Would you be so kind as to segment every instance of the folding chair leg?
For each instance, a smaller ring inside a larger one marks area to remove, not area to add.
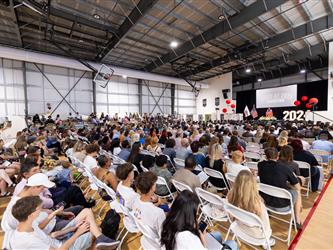
[[[101,216],[100,216],[103,210],[106,205],[107,204],[109,203],[105,201],[103,205],[100,209],[97,216],[101,221]]]

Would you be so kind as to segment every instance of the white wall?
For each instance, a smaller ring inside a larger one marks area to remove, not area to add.
[[[232,99],[232,72],[225,74],[220,76],[209,79],[205,81],[209,87],[206,89],[201,89],[201,90],[197,98],[197,117],[202,114],[204,118],[206,114],[210,114],[212,119],[212,120],[219,119],[223,108],[228,108],[228,113],[232,113],[231,107],[226,104],[226,100],[223,96],[222,89],[230,89],[230,92],[228,94],[228,99]],[[216,96],[220,98],[220,106],[215,106],[215,100]],[[207,99],[207,106],[203,108],[203,99]],[[219,108],[218,112],[215,108]],[[236,101],[231,101],[234,103]]]

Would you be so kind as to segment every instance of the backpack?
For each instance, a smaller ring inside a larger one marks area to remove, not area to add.
[[[100,226],[103,234],[108,237],[112,239],[116,239],[117,233],[119,228],[120,220],[120,215],[115,212],[115,210],[111,209],[106,213],[106,214]]]

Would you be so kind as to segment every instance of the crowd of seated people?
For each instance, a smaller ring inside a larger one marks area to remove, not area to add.
[[[179,120],[172,117],[142,117],[134,115],[123,118],[105,116],[97,117],[94,113],[89,117],[90,122],[80,127],[74,126],[83,120],[70,117],[62,121],[59,117],[43,121],[35,116],[28,128],[18,132],[16,143],[10,148],[5,148],[4,143],[0,141],[0,183],[1,197],[12,196],[1,222],[1,227],[5,234],[4,246],[10,249],[32,248],[53,249],[85,249],[95,245],[98,249],[107,248],[116,248],[119,242],[104,235],[97,225],[94,215],[95,200],[90,198],[78,184],[83,175],[69,161],[76,158],[98,179],[103,182],[115,192],[117,200],[160,237],[160,243],[168,249],[191,249],[190,240],[199,249],[205,249],[206,241],[205,232],[199,231],[197,218],[199,203],[195,194],[195,188],[202,188],[222,196],[226,195],[228,202],[242,209],[255,214],[260,217],[270,237],[272,233],[266,207],[283,211],[291,205],[288,200],[271,197],[259,192],[256,184],[259,179],[261,183],[289,190],[295,210],[295,220],[298,229],[302,228],[301,214],[302,208],[302,199],[301,190],[310,172],[298,167],[297,160],[310,163],[311,191],[316,192],[320,186],[320,165],[309,149],[321,150],[329,153],[321,160],[325,164],[329,163],[333,152],[331,130],[328,124],[314,124],[308,123],[296,124],[285,122],[268,125],[258,122],[198,122]],[[263,158],[259,161],[257,170],[250,169],[245,165],[248,160],[244,155],[250,142],[262,148],[261,154]],[[169,190],[176,191],[172,184],[173,179],[189,186],[191,190],[181,192],[175,199],[172,205],[158,197],[168,195]],[[206,167],[220,172],[224,179],[226,173],[233,175],[236,179],[231,188],[219,179],[214,177],[204,178]],[[247,224],[240,226],[254,237],[262,238],[261,232],[247,228]],[[156,184],[159,177],[163,178],[168,187]],[[227,194],[210,187],[230,189]],[[229,242],[231,249],[238,249],[234,242]],[[176,164],[176,160],[184,160],[184,166]],[[112,157],[117,157],[123,162],[115,163]],[[314,138],[312,144],[304,139],[310,137]],[[214,235],[216,239],[222,243],[221,237]],[[270,238],[270,245],[275,245],[274,240]],[[9,192],[15,187],[14,192]],[[22,241],[16,240],[22,237]]]

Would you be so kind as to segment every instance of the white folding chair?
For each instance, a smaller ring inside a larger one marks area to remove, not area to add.
[[[309,193],[311,189],[311,167],[309,163],[302,161],[293,161],[298,164],[299,169],[304,169],[308,170],[308,177],[304,177],[306,180],[306,185],[305,183],[307,190],[306,195],[308,198],[309,194]]]
[[[199,221],[202,216],[209,222],[212,227],[213,225],[213,221],[222,222],[224,222],[228,220],[225,212],[223,207],[224,205],[223,199],[219,196],[210,192],[197,187],[195,191],[200,201],[200,207],[201,213],[199,217]]]
[[[245,162],[245,166],[246,166],[250,169],[257,171],[258,171],[258,162]]]
[[[246,148],[246,152],[251,152],[260,154],[261,152],[261,150],[259,146],[254,146],[250,145],[252,146],[247,146]]]
[[[258,216],[253,213],[246,211],[235,206],[225,201],[224,208],[228,216],[228,218],[231,224],[228,231],[226,237],[227,241],[230,232],[234,234],[233,239],[237,238],[238,239],[251,246],[267,246],[266,249],[270,250],[271,248],[269,242],[269,237],[268,232],[266,232],[265,228],[262,221]],[[254,238],[251,234],[247,232],[241,227],[245,225],[257,228],[263,232],[263,238]]]
[[[225,173],[225,176],[228,182],[230,188],[232,188],[233,184],[234,183],[235,183],[236,176],[235,176],[230,173]]]
[[[136,217],[134,212],[129,212],[130,216],[134,219],[135,222],[137,227],[142,234],[142,236],[140,240],[141,245],[140,249],[149,250],[153,249],[160,250],[165,249],[164,245],[163,248],[160,243],[160,236],[153,230],[147,225],[144,224],[141,220]]]
[[[253,160],[253,159],[256,160],[260,160],[262,159],[262,155],[261,157],[260,153],[256,152],[250,152],[246,151],[245,153],[244,151],[244,156],[246,159]]]
[[[307,150],[313,154],[313,155],[324,156],[330,156],[331,154],[332,153],[323,150],[313,149],[312,149]]]
[[[216,178],[222,180],[222,183],[223,181],[225,187],[224,188],[213,186],[215,185],[211,185],[214,187],[218,190],[223,190],[228,189],[228,186],[226,181],[222,173],[216,170],[209,168],[205,167],[207,168],[204,168],[204,172],[209,176],[213,178]]]
[[[147,168],[143,166],[142,161],[140,163],[140,167],[142,168],[143,172],[149,172],[149,170]]]
[[[117,236],[116,240],[120,240],[120,243],[117,249],[121,250],[121,246],[125,239],[129,232],[130,233],[137,233],[140,231],[139,230],[135,222],[135,219],[128,209],[128,208],[124,206],[116,199],[110,203],[110,207],[116,211],[116,213],[123,214],[123,224],[124,226]]]
[[[199,171],[203,171],[203,169],[201,165],[199,164],[197,164],[194,169],[195,170]]]
[[[173,203],[174,199],[174,198],[172,193],[166,181],[163,177],[159,176],[158,177],[156,184],[159,185],[166,187],[166,188],[168,192],[168,194],[166,195],[162,195],[164,196],[157,195],[161,198],[170,198],[171,196],[172,200]]]
[[[99,189],[100,188],[103,189],[111,199],[110,201],[103,200],[102,196],[101,199],[101,201],[104,201],[104,203],[99,210],[97,216],[101,221],[101,214],[103,211],[103,210],[107,204],[116,199],[116,194],[114,190],[108,186],[108,185],[97,178],[94,179],[95,183]]]
[[[185,160],[177,158],[174,158],[174,162],[176,166],[177,169],[182,168],[186,167],[185,166]]]
[[[173,163],[170,157],[169,156],[169,155],[164,154],[160,154],[166,156],[168,161],[168,162],[174,170],[175,172],[176,170],[175,165]]]
[[[285,239],[272,235],[273,237],[278,239],[284,242],[287,242],[288,247],[289,246],[291,237],[291,233],[292,225],[294,224],[295,231],[297,231],[296,224],[294,208],[294,204],[293,203],[291,194],[285,189],[261,183],[259,183],[259,191],[268,195],[278,198],[285,199],[289,200],[290,204],[290,208],[283,212],[278,211],[272,207],[266,206],[267,210],[271,212],[272,213],[280,215],[290,215],[290,219],[289,221],[276,216],[270,214],[270,217],[274,218],[280,221],[287,223],[289,223],[288,233],[288,237]]]
[[[173,179],[171,179],[171,181],[173,185],[176,189],[178,192],[182,192],[184,190],[188,190],[192,192],[194,191],[189,186],[185,184],[180,182]]]

